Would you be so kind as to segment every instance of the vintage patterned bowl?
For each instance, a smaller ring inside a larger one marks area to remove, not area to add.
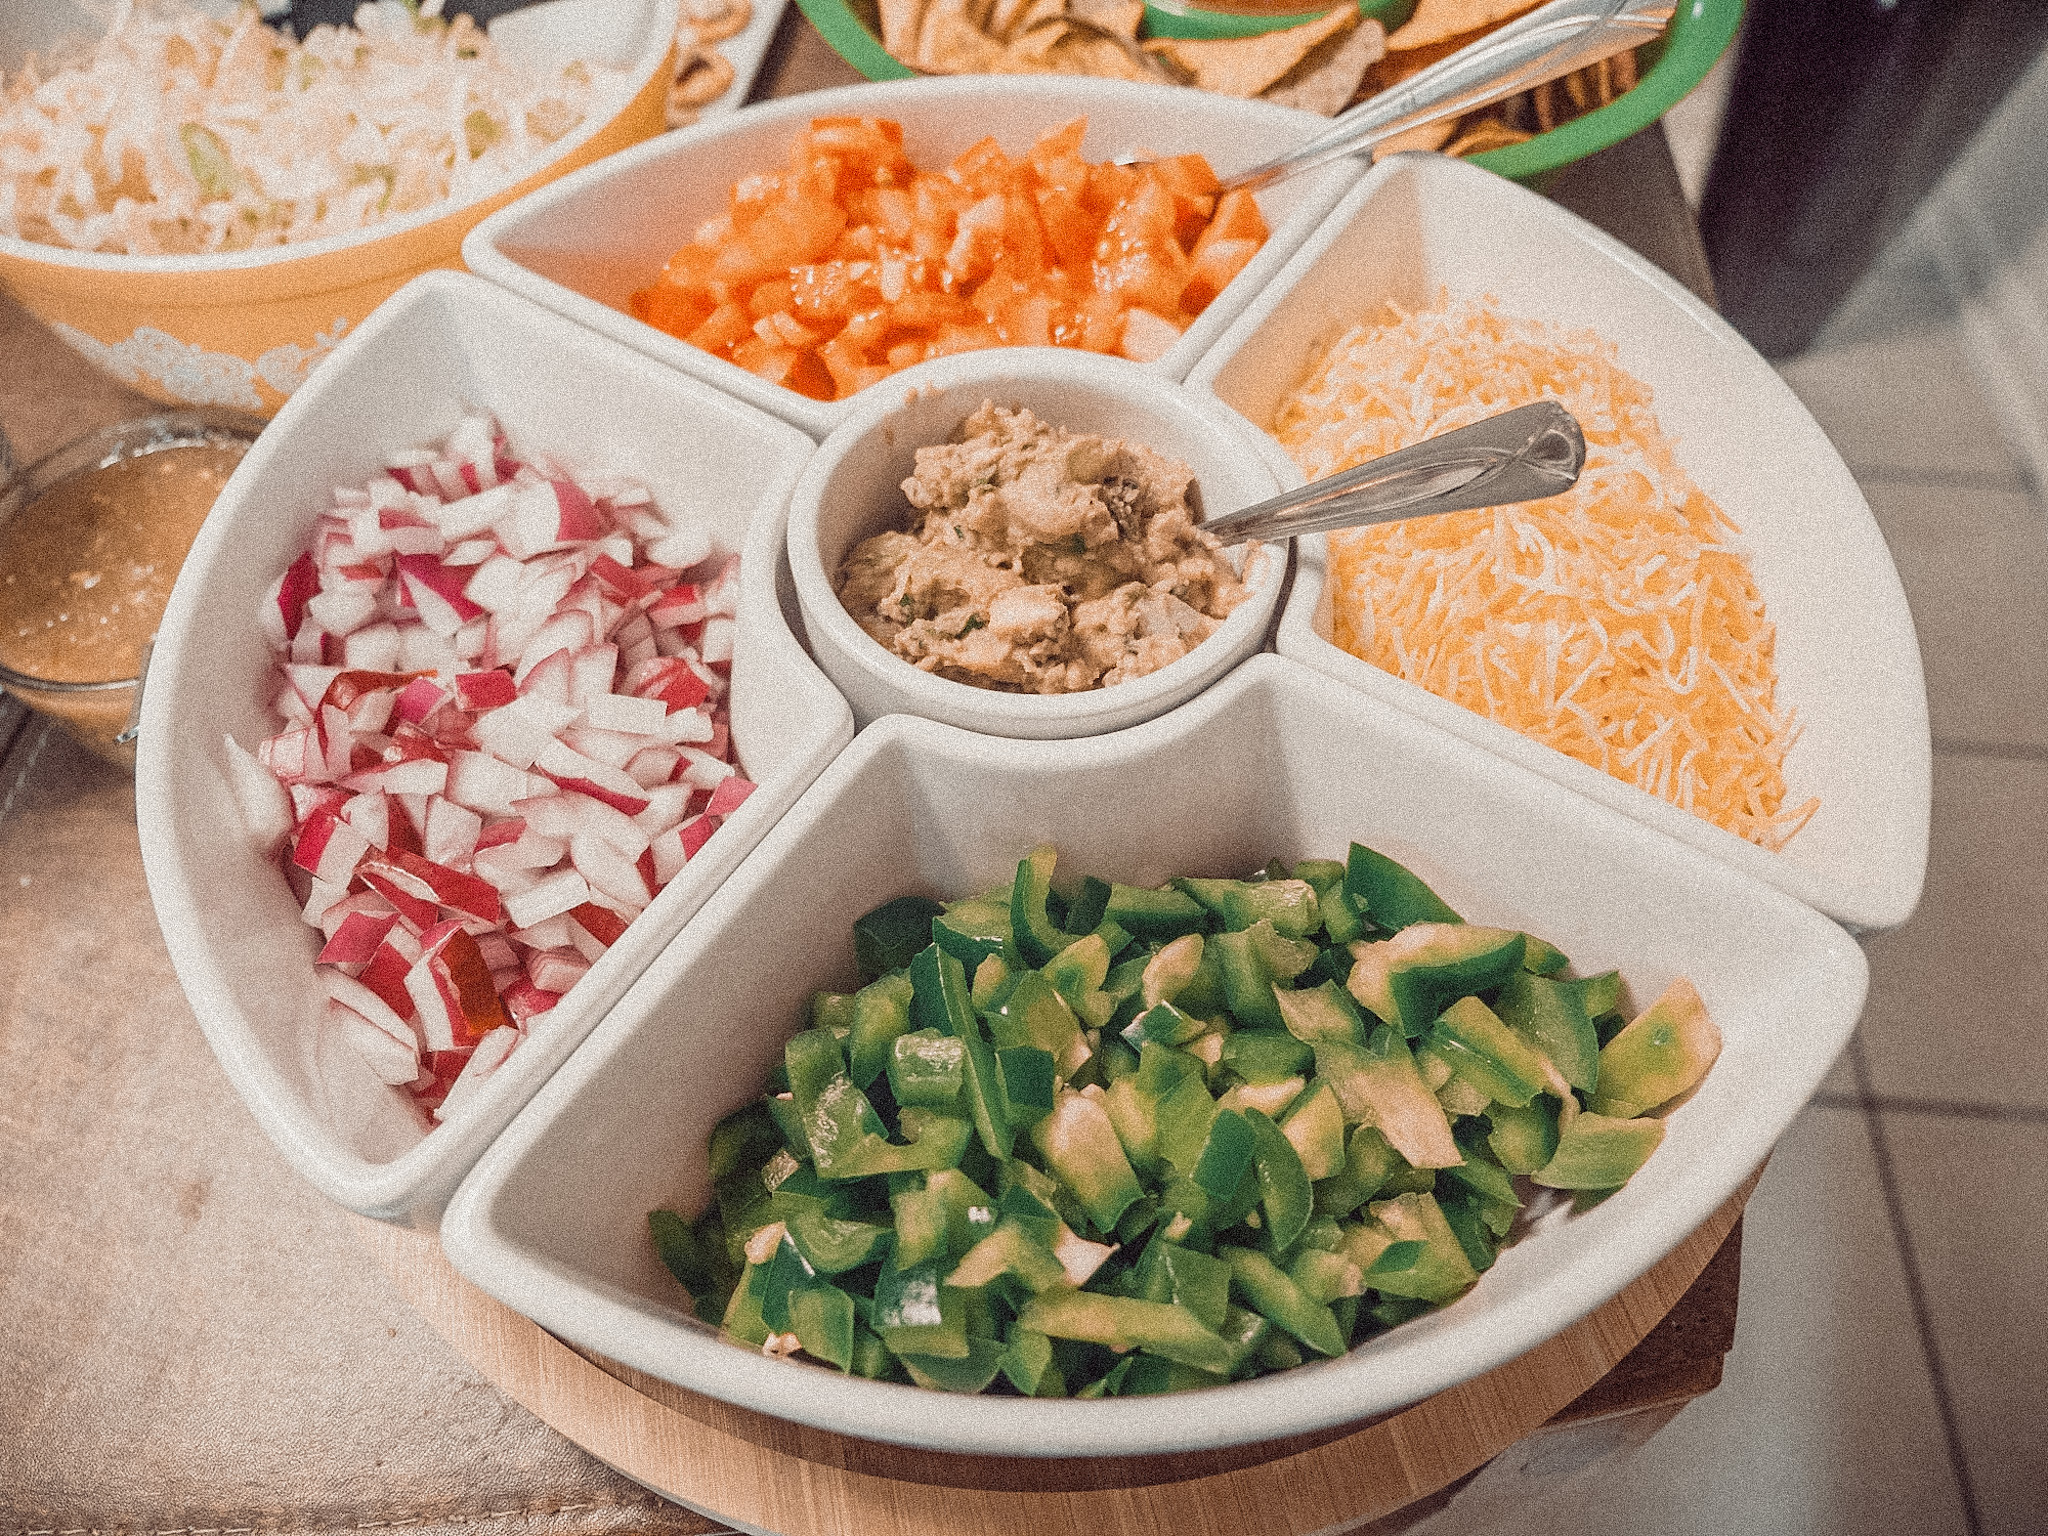
[[[248,252],[192,256],[138,256],[78,251],[0,236],[0,286],[96,365],[159,401],[273,414],[322,357],[375,307],[417,274],[438,267],[461,269],[460,242],[486,214],[562,174],[660,132],[679,0],[587,0],[527,40],[536,57],[588,58],[626,70],[625,81],[585,123],[558,142],[552,159],[465,202],[443,204],[348,235]],[[34,26],[43,5],[10,6],[0,24],[0,53],[13,52],[9,36],[19,28],[30,44],[43,41]]]

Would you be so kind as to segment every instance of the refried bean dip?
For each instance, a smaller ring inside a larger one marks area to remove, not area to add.
[[[1048,424],[1029,411],[985,403],[954,433],[954,442],[918,449],[915,473],[902,483],[915,531],[888,531],[864,540],[847,555],[836,578],[839,599],[869,636],[923,670],[973,685],[1011,692],[1057,694],[1108,686],[1147,675],[1191,652],[1249,595],[1215,539],[1199,528],[1199,491],[1189,467],[1137,443],[1074,433]]]
[[[242,444],[195,444],[163,448],[69,476],[51,487],[0,528],[0,666],[44,682],[87,683],[132,679],[139,670],[142,647],[157,629],[178,571],[205,517],[245,450]]]

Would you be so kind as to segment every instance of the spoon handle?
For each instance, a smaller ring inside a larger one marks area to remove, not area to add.
[[[1534,500],[1561,493],[1575,485],[1584,462],[1586,444],[1576,419],[1556,401],[1544,400],[1496,415],[1204,523],[1203,527],[1225,545],[1251,540],[1276,539],[1448,512]]]
[[[1395,134],[1468,112],[1651,40],[1662,31],[1676,10],[1675,0],[1553,0],[1335,118],[1331,128],[1290,153],[1225,180],[1223,188],[1255,190],[1280,179],[1368,149]]]

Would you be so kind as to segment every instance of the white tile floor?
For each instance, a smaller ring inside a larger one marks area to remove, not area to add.
[[[1615,1472],[1580,1483],[1521,1535],[1798,1533],[1802,1536],[2040,1536],[2048,1527],[2048,1330],[2042,1327],[2038,1277],[2048,1260],[2048,1196],[2035,1172],[2048,1118],[2048,890],[2048,702],[2048,504],[2002,438],[1946,300],[1908,253],[1894,253],[1866,282],[1811,351],[1782,369],[1857,474],[1895,556],[1922,643],[1935,741],[1933,840],[1926,896],[1910,925],[1870,942],[1873,990],[1855,1043],[1778,1151],[1748,1212],[1737,1340],[1721,1387],[1689,1407]],[[1672,132],[1682,156],[1712,135],[1682,122]]]

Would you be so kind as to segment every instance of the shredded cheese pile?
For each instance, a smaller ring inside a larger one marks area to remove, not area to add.
[[[1587,465],[1572,492],[1535,503],[1432,517],[1330,535],[1333,641],[1351,654],[1679,806],[1767,849],[1780,850],[1819,808],[1817,799],[1786,810],[1782,762],[1796,735],[1791,712],[1775,705],[1774,635],[1745,557],[1726,542],[1736,527],[1681,469],[1653,414],[1651,389],[1619,368],[1615,347],[1594,334],[1507,315],[1486,298],[1355,325],[1328,345],[1272,428],[1307,476],[1316,479],[1536,399],[1556,398],[1579,419],[1587,442]]]
[[[0,234],[77,249],[143,255],[238,251],[341,234],[497,184],[578,126],[592,108],[595,84],[623,74],[574,62],[546,79],[510,65],[466,14],[441,22],[437,0],[416,11],[397,0],[359,6],[354,28],[314,27],[302,43],[262,23],[253,4],[223,21],[182,0],[119,0],[105,35],[86,57],[55,69],[32,58],[0,91]]]

